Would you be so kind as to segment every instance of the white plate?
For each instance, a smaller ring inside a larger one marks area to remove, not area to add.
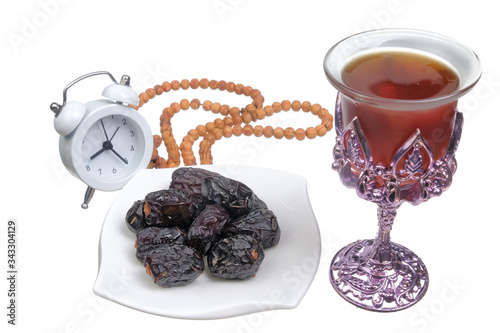
[[[135,200],[142,199],[147,193],[161,189],[168,188],[174,169],[144,170],[138,173],[121,191],[112,205],[105,219],[101,232],[99,252],[99,270],[93,290],[97,295],[131,308],[157,315],[188,319],[215,319],[247,314],[266,310],[289,309],[297,307],[312,283],[319,264],[321,246],[319,229],[308,198],[306,179],[298,175],[273,169],[251,166],[225,166],[209,165],[199,166],[245,183],[263,200],[276,215],[282,232],[279,245],[265,250],[265,257],[256,276],[248,280],[236,281],[219,279],[212,276],[208,269],[198,278],[189,285],[171,288],[163,288],[153,283],[143,266],[135,257],[135,234],[129,231],[124,220],[125,214]]]

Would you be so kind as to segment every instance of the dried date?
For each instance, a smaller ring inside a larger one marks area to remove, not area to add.
[[[224,233],[227,235],[245,234],[253,237],[263,245],[264,249],[278,244],[281,234],[281,230],[275,215],[270,209],[259,209],[251,211],[251,212],[232,221],[225,226]]]
[[[157,285],[164,287],[173,287],[186,285],[192,282],[202,274],[204,270],[204,263],[203,258],[199,252],[188,246],[181,244],[165,244],[154,249],[145,256],[144,263],[146,271]]]
[[[202,182],[202,186],[201,188],[203,200],[207,203],[215,203],[221,205],[229,212],[232,217],[237,217],[246,214],[252,209],[267,208],[266,204],[256,196],[252,190],[246,185],[236,180],[219,175],[205,178]]]
[[[152,226],[172,227],[177,226],[183,226],[187,227],[191,221],[190,217],[191,213],[192,197],[189,192],[182,189],[167,189],[148,193],[145,198],[144,211],[145,221],[147,225]]]
[[[136,200],[129,209],[126,215],[125,221],[128,228],[131,232],[137,233],[145,228],[146,226],[143,208],[144,200]]]
[[[212,244],[217,238],[230,218],[228,212],[221,205],[207,205],[205,209],[195,218],[188,231],[186,239],[186,243],[197,249],[199,251],[204,255],[208,251]]]
[[[204,209],[206,204],[203,202],[201,194],[201,185],[203,180],[208,177],[218,175],[217,173],[203,169],[199,168],[187,167],[182,167],[174,171],[171,178],[170,189],[174,188],[181,189],[185,190],[191,193],[193,201],[192,206],[192,220]]]
[[[128,211],[125,218],[128,229],[136,234],[136,258],[144,264],[146,271],[156,284],[165,287],[181,286],[192,282],[205,271],[204,255],[208,256],[206,263],[212,275],[225,279],[247,279],[256,275],[264,258],[264,248],[276,245],[279,241],[281,233],[276,217],[263,201],[246,185],[241,182],[201,168],[184,167],[174,170],[169,188],[148,193],[144,199],[134,202]]]
[[[197,194],[201,195],[201,186],[203,179],[212,176],[218,175],[217,173],[207,170],[199,168],[183,167],[184,168],[179,168],[174,171],[171,178],[170,188],[178,188],[186,190],[193,194]]]
[[[177,227],[169,228],[149,227],[137,233],[136,248],[136,257],[139,261],[143,262],[145,256],[155,248],[161,245],[166,244],[173,244],[171,243],[183,244],[185,237],[186,233]]]
[[[246,235],[237,235],[232,237],[222,239],[215,243],[208,253],[207,260],[207,264],[210,272],[216,276],[225,279],[247,279],[254,276],[258,271],[261,264],[264,258],[264,248],[253,238]]]

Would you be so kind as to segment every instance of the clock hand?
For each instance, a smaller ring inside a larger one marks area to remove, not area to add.
[[[108,149],[104,147],[90,157],[91,161],[92,160],[98,156],[99,155],[106,150]]]
[[[102,119],[100,120],[105,136],[107,141],[111,141],[108,139],[108,136],[103,123]]]
[[[112,143],[108,140],[108,141],[103,142],[102,148],[97,152],[90,157],[91,161],[99,155],[106,150],[109,150],[113,148],[113,147]]]
[[[128,164],[128,161],[125,159],[120,155],[112,148],[110,150],[117,156],[126,164]]]
[[[111,138],[111,139],[108,140],[110,143],[112,139],[113,139],[120,127],[117,127],[117,128],[113,134]]]

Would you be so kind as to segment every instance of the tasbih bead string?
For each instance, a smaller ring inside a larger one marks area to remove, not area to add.
[[[251,136],[281,139],[295,139],[299,140],[312,139],[326,135],[333,127],[333,116],[321,105],[308,102],[293,101],[285,100],[281,102],[275,102],[270,105],[264,106],[264,98],[258,89],[231,82],[204,79],[197,79],[166,82],[148,89],[139,95],[139,107],[132,106],[137,110],[152,99],[166,92],[199,88],[225,91],[252,98],[251,103],[242,108],[234,107],[207,100],[201,103],[199,99],[183,99],[179,102],[174,102],[163,110],[160,120],[160,128],[161,136],[154,134],[154,149],[149,168],[167,168],[180,166],[182,160],[186,166],[197,164],[192,147],[200,139],[199,148],[200,164],[213,164],[213,158],[211,149],[216,141],[233,136]],[[182,110],[192,109],[197,111],[200,107],[215,114],[219,114],[223,117],[189,130],[179,146],[173,135],[171,120],[175,114]],[[295,129],[291,127],[286,128],[258,125],[254,126],[249,124],[281,112],[290,110],[308,112],[320,118],[322,124],[312,127]],[[168,155],[166,160],[159,155],[158,149],[163,142]]]

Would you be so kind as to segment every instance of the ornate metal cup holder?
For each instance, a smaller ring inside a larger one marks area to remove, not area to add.
[[[360,240],[344,247],[333,258],[330,270],[330,280],[334,288],[344,299],[361,308],[381,312],[392,312],[410,307],[422,298],[427,291],[429,280],[427,269],[421,259],[411,251],[400,245],[390,241],[390,232],[399,206],[404,202],[417,205],[439,195],[450,187],[456,167],[455,153],[459,144],[463,123],[463,114],[457,110],[453,129],[446,155],[436,160],[430,146],[417,129],[399,149],[392,159],[390,166],[374,164],[370,149],[358,119],[354,118],[346,128],[342,126],[340,98],[338,96],[335,110],[336,140],[334,151],[334,161],[332,168],[339,173],[341,181],[347,188],[355,188],[359,197],[378,204],[378,214],[379,232],[374,240]]]

